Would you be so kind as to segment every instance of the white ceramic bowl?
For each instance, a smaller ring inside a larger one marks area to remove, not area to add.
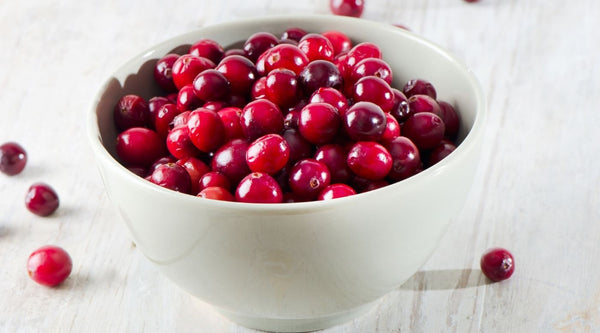
[[[369,309],[373,302],[400,285],[422,266],[434,250],[452,218],[459,213],[471,185],[480,154],[486,107],[480,86],[468,68],[440,48],[402,29],[370,21],[338,16],[289,16],[257,18],[210,26],[173,38],[142,53],[114,72],[98,94],[88,117],[89,136],[107,192],[124,220],[138,249],[167,277],[189,293],[213,305],[226,316],[243,326],[272,331],[305,331],[325,328],[348,320]],[[156,95],[152,83],[152,69],[156,60],[179,46],[192,43],[201,38],[211,38],[226,46],[242,41],[255,32],[268,31],[279,35],[289,27],[299,27],[311,32],[339,30],[350,36],[355,42],[372,41],[381,47],[385,60],[392,66],[396,86],[401,86],[410,78],[425,78],[434,84],[441,99],[451,102],[459,110],[461,119],[461,143],[453,153],[441,162],[411,178],[375,191],[329,201],[285,204],[247,204],[202,199],[161,188],[131,173],[115,159],[115,131],[111,111],[119,97],[127,93],[135,93],[147,98]]]

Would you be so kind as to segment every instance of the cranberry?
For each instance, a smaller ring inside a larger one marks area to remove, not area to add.
[[[26,165],[27,161],[27,154],[25,150],[18,143],[12,142],[8,142],[0,145],[0,172],[4,173],[10,176],[16,175],[22,172]]]
[[[372,191],[389,185],[389,182],[383,179],[374,181],[363,178],[358,176],[354,176],[350,183],[353,188],[358,192],[362,193]]]
[[[180,192],[189,194],[191,187],[191,179],[185,168],[175,163],[160,164],[150,175],[150,181],[153,183],[165,188]]]
[[[503,248],[491,248],[484,252],[480,261],[481,270],[489,279],[495,282],[505,280],[511,277],[514,272],[515,264],[513,256],[509,251]]]
[[[210,172],[210,167],[198,158],[192,157],[189,157],[178,160],[176,163],[181,166],[187,171],[190,178],[190,193],[195,194],[200,191],[200,180],[206,173]]]
[[[441,109],[439,105],[436,100],[429,96],[425,95],[417,94],[412,96],[408,98],[409,107],[412,113],[428,112],[433,113],[441,117]]]
[[[272,70],[278,68],[285,68],[293,71],[294,73],[299,74],[302,69],[309,63],[309,59],[303,51],[296,46],[289,44],[280,44],[265,52],[263,60],[264,62],[264,74],[266,74]],[[259,66],[257,63],[257,68],[260,74]]]
[[[154,123],[154,127],[156,131],[161,137],[166,138],[167,135],[176,116],[182,113],[175,104],[167,103],[162,106],[158,111]]]
[[[347,163],[350,169],[358,176],[370,180],[380,180],[386,178],[392,167],[392,157],[386,148],[376,142],[368,141],[359,141],[352,146],[349,151],[347,157]]]
[[[337,184],[332,184],[328,186],[320,192],[318,196],[318,200],[332,200],[332,199],[344,197],[356,194],[356,192],[353,188],[345,184],[339,183]]]
[[[235,197],[226,189],[222,187],[208,187],[200,191],[197,196],[203,198],[216,200],[227,201],[234,201]]]
[[[396,119],[400,123],[404,122],[413,112],[411,110],[408,102],[408,98],[400,91],[398,89],[392,88],[392,91],[394,95],[394,103],[390,112]]]
[[[175,158],[179,159],[196,156],[199,152],[192,142],[189,134],[189,130],[187,126],[179,126],[181,127],[176,127],[169,132],[166,139],[166,145],[168,150]]]
[[[298,161],[291,170],[289,176],[289,185],[292,191],[299,197],[308,200],[316,199],[320,192],[331,184],[331,175],[329,170],[326,165],[313,159],[309,158]]]
[[[169,155],[170,156],[164,156],[160,158],[153,162],[153,164],[149,167],[148,171],[148,175],[150,175],[161,165],[171,163],[175,163],[178,161],[174,157]]]
[[[329,40],[334,50],[334,55],[338,55],[345,52],[349,51],[351,49],[352,45],[351,39],[345,34],[341,32],[337,31],[327,31],[320,34]]]
[[[207,69],[197,75],[193,82],[194,92],[199,99],[205,101],[215,101],[225,99],[229,94],[229,82],[223,74],[215,69]]]
[[[333,106],[337,109],[339,115],[343,117],[348,109],[349,103],[347,98],[338,90],[334,88],[328,87],[322,87],[314,91],[309,100],[309,103],[314,103],[321,102],[329,104]]]
[[[313,145],[307,140],[303,137],[297,129],[291,128],[285,130],[282,135],[288,144],[290,148],[290,155],[288,163],[292,164],[298,161],[298,160],[310,157],[313,155]]]
[[[234,139],[234,140],[227,142],[216,151],[211,162],[211,167],[213,171],[219,172],[226,176],[232,183],[236,184],[245,176],[251,172],[246,162],[246,152],[249,145],[245,140],[239,139]]]
[[[443,121],[445,125],[445,136],[451,139],[453,139],[457,136],[460,124],[458,114],[452,105],[447,102],[443,101],[438,101],[439,106],[441,111],[440,116]]]
[[[147,171],[145,168],[132,166],[131,167],[127,167],[127,169],[136,175],[143,178],[146,177],[147,173]]]
[[[198,184],[199,190],[202,190],[209,187],[220,187],[229,190],[231,189],[231,183],[229,179],[223,174],[219,172],[215,171],[209,171],[200,177]]]
[[[186,85],[179,90],[177,98],[177,109],[181,112],[195,109],[199,107],[203,104],[203,101],[198,98],[195,92],[194,84]]]
[[[282,108],[288,107],[295,104],[298,100],[298,83],[296,77],[296,75],[293,71],[283,68],[273,70],[267,75],[267,79],[265,89],[266,98]]]
[[[121,97],[114,108],[114,120],[117,127],[120,131],[122,131],[132,127],[143,127],[147,126],[149,112],[148,103],[141,97],[137,95],[126,95]]]
[[[226,49],[225,52],[224,57],[227,57],[233,55],[237,55],[242,56],[246,58],[245,52],[243,49],[239,48],[234,48],[230,49]]]
[[[348,69],[352,70],[351,69],[362,60],[368,58],[382,58],[382,53],[378,46],[373,43],[369,42],[363,42],[356,45],[349,50],[345,58],[345,63]]]
[[[240,181],[235,193],[235,197],[238,202],[257,203],[281,203],[283,200],[283,194],[279,185],[273,177],[265,173],[258,172],[254,172],[249,174]]]
[[[240,115],[242,129],[246,138],[250,140],[254,140],[257,138],[266,134],[275,133],[280,133],[283,128],[283,115],[277,105],[270,101],[265,99],[259,99],[249,103],[243,108],[241,116]]]
[[[288,162],[290,154],[290,148],[286,140],[281,136],[277,134],[268,134],[259,138],[250,144],[246,153],[246,161],[251,171],[256,172],[262,172],[270,174],[274,174],[281,170]]]
[[[443,138],[445,131],[445,125],[440,117],[432,113],[423,112],[421,113],[416,113],[411,116],[404,122],[401,130],[403,135],[411,139],[419,149],[428,149],[437,146]]]
[[[378,105],[385,112],[390,112],[394,105],[394,93],[388,83],[382,79],[374,76],[361,77],[354,85],[353,92],[353,98],[355,102],[364,101],[372,102]]]
[[[224,101],[228,107],[229,106],[240,108],[244,107],[247,104],[248,100],[247,96],[245,95],[229,94],[227,98]]]
[[[380,139],[386,128],[386,118],[385,114],[379,106],[370,102],[357,102],[348,109],[344,116],[343,121],[344,129],[350,138],[355,141],[376,141]]]
[[[207,69],[214,68],[216,64],[207,58],[195,56],[190,54],[185,54],[178,58],[173,65],[172,70],[172,75],[173,81],[178,90],[187,85],[190,85],[198,74]]]
[[[117,155],[124,164],[126,166],[131,166],[148,167],[159,158],[166,155],[167,151],[163,140],[159,134],[149,129],[138,127],[133,127],[119,134],[116,141],[116,149]]]
[[[190,113],[189,119],[187,125],[189,132],[189,136],[194,146],[204,152],[210,152],[218,148],[225,140],[225,130],[220,118],[216,112],[202,108],[198,108]]]
[[[428,157],[427,161],[429,167],[437,163],[446,157],[457,148],[451,141],[447,140],[443,140],[438,146],[434,148],[428,153]]]
[[[175,85],[173,81],[172,73],[172,69],[174,64],[180,56],[176,54],[168,54],[158,60],[155,66],[153,74],[156,82],[165,92],[169,93],[177,91],[177,87]]]
[[[300,28],[296,27],[291,27],[293,28],[290,28],[285,31],[284,32],[281,37],[282,40],[289,40],[300,41],[301,38],[307,34],[308,33],[304,30]]]
[[[34,214],[44,217],[52,214],[59,206],[59,200],[58,196],[52,187],[44,183],[38,182],[31,185],[27,192],[25,199],[25,204],[27,209]]]
[[[316,60],[311,62],[299,73],[298,78],[300,84],[305,94],[309,96],[320,87],[331,87],[337,89],[342,89],[343,79],[336,65],[329,61],[323,60]]]
[[[265,76],[258,78],[253,84],[251,90],[251,99],[256,100],[267,97],[266,96],[266,82],[267,78]]]
[[[202,106],[202,108],[208,109],[216,112],[222,109],[223,108],[228,106],[228,104],[224,101],[214,100],[213,100],[205,102]]]
[[[399,136],[385,143],[385,145],[389,152],[392,158],[392,167],[387,177],[393,181],[399,181],[416,174],[421,167],[421,158],[420,153],[416,145],[409,139],[403,136]]]
[[[32,280],[42,285],[50,287],[56,286],[62,283],[70,274],[72,270],[72,260],[68,253],[63,248],[52,245],[47,245],[39,248],[32,252],[28,258],[27,263],[27,271]]]
[[[155,125],[157,116],[160,109],[160,108],[166,104],[171,104],[171,102],[168,98],[161,96],[157,96],[152,98],[148,101],[148,122],[149,128],[154,129],[155,129]]]
[[[319,34],[313,33],[309,33],[302,37],[298,44],[298,48],[304,52],[308,56],[309,61],[322,60],[333,61],[334,55],[334,50],[332,45],[330,41],[325,37]]]
[[[239,107],[227,107],[222,109],[217,112],[218,116],[220,117],[224,127],[225,137],[225,141],[229,141],[236,138],[243,138],[244,134],[241,125],[240,119],[242,111]]]
[[[386,121],[386,126],[380,140],[383,142],[391,141],[393,139],[397,137],[401,134],[400,126],[397,120],[389,113],[385,113]]]
[[[257,72],[254,63],[244,56],[236,55],[231,55],[222,59],[220,63],[217,65],[216,70],[222,73],[229,82],[230,84],[230,89],[232,94],[248,95],[254,82],[257,78]]]
[[[210,39],[202,39],[191,45],[189,52],[189,54],[200,57],[206,58],[210,60],[214,63],[219,63],[223,57],[225,51],[223,47],[215,41]]]
[[[367,76],[375,76],[385,81],[391,86],[393,77],[391,68],[384,60],[377,58],[367,58],[358,62],[352,69],[350,73],[350,77],[352,82],[356,82],[361,78]]]
[[[326,165],[330,171],[332,183],[348,183],[352,177],[352,172],[348,166],[346,160],[348,151],[344,146],[337,144],[327,144],[318,148],[314,155],[314,159]]]
[[[287,111],[289,112],[285,115],[284,120],[284,130],[292,128],[297,130],[299,121],[299,116],[301,109],[299,110],[294,109],[294,110]]]
[[[336,109],[331,105],[324,103],[312,103],[307,105],[301,110],[298,125],[301,135],[313,144],[324,144],[333,140],[337,134],[341,124],[341,119],[338,114]]]
[[[246,41],[243,48],[247,57],[252,61],[256,61],[261,54],[267,50],[272,48],[278,44],[278,38],[272,34],[267,32],[258,32],[250,36]]]
[[[334,15],[338,15],[356,17],[360,17],[364,9],[364,0],[330,0],[330,9]]]
[[[185,111],[176,115],[173,119],[169,125],[169,128],[174,128],[182,126],[187,126],[188,120],[189,122],[189,117],[191,113],[191,111]]]
[[[438,97],[435,89],[433,85],[429,82],[425,80],[421,79],[412,79],[407,82],[403,88],[403,93],[409,98],[414,95],[427,95],[434,99]]]

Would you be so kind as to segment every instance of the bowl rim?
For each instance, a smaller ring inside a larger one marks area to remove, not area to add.
[[[167,197],[201,206],[208,205],[246,213],[275,214],[300,214],[310,211],[316,211],[333,209],[339,205],[357,203],[357,201],[370,196],[383,195],[400,187],[409,189],[459,162],[460,158],[476,148],[477,140],[482,140],[488,112],[484,93],[480,83],[471,69],[464,63],[448,51],[435,43],[410,31],[395,26],[391,24],[351,17],[331,15],[271,15],[248,18],[230,20],[201,27],[166,39],[131,57],[111,73],[120,72],[131,63],[153,54],[156,49],[166,45],[171,45],[174,39],[183,39],[198,35],[207,30],[214,29],[231,28],[235,26],[290,23],[315,20],[321,22],[325,20],[333,27],[338,23],[348,23],[361,25],[365,27],[394,33],[423,45],[442,56],[455,66],[463,71],[474,93],[476,109],[473,124],[463,140],[450,155],[434,165],[414,175],[400,181],[378,189],[332,200],[320,200],[316,201],[272,204],[268,203],[250,203],[213,200],[201,200],[196,196],[175,191],[164,188],[150,182],[130,171],[111,155],[102,142],[96,109],[101,98],[114,76],[110,75],[101,85],[88,109],[86,132],[97,163],[101,162],[131,181],[135,185]]]

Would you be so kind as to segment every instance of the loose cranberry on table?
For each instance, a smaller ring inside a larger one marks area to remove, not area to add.
[[[57,194],[53,188],[50,185],[40,182],[32,184],[26,193],[25,202],[26,208],[32,213],[43,217],[51,215],[59,206],[59,199]]]
[[[356,17],[361,17],[364,9],[364,0],[330,0],[330,9],[333,14],[338,15]]]
[[[70,274],[72,270],[72,260],[68,253],[61,247],[51,245],[47,245],[37,249],[28,257],[27,264],[27,271],[32,280],[42,285],[50,287],[56,286],[62,283]]]
[[[485,251],[482,256],[480,262],[480,266],[482,271],[486,277],[495,282],[505,280],[511,277],[514,272],[515,266],[513,255],[507,250],[503,248],[492,248]]]
[[[15,142],[8,142],[0,145],[0,172],[4,173],[10,176],[16,175],[22,172],[26,165],[27,161],[27,154],[21,145]]]

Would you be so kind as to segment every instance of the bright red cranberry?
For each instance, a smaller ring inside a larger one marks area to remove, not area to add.
[[[338,90],[334,88],[328,87],[322,87],[314,91],[309,100],[309,103],[316,103],[320,102],[329,104],[333,106],[337,109],[339,115],[342,117],[344,116],[349,106],[348,99]]]
[[[72,270],[72,260],[70,256],[63,248],[52,245],[47,245],[39,248],[30,254],[27,261],[27,269],[29,277],[39,284],[50,287],[54,287],[62,283],[70,274]]]
[[[224,55],[225,50],[219,43],[213,40],[209,39],[202,39],[191,45],[189,52],[192,55],[206,58],[210,60],[216,64],[220,62]]]
[[[350,149],[347,156],[347,163],[350,169],[358,176],[370,180],[380,180],[386,178],[392,167],[392,157],[386,148],[376,142],[368,141],[361,141],[354,144]]]
[[[382,58],[382,53],[378,46],[373,43],[369,42],[363,42],[354,46],[347,54],[345,58],[345,62],[348,69],[350,70],[357,64],[362,60],[368,58]]]
[[[267,50],[272,48],[278,44],[278,38],[272,34],[267,32],[258,32],[250,36],[245,42],[243,49],[247,57],[252,61],[256,61],[261,54]]]
[[[414,95],[427,95],[435,100],[437,98],[437,94],[435,89],[433,85],[429,82],[425,80],[421,79],[412,79],[407,82],[403,88],[403,93],[409,98]]]
[[[487,278],[495,282],[505,280],[511,277],[514,272],[515,266],[513,255],[507,250],[503,248],[491,248],[484,252],[481,258],[480,263],[481,269]]]
[[[44,217],[52,214],[59,206],[59,200],[58,196],[52,187],[47,184],[39,182],[31,185],[27,192],[25,199],[25,204],[27,209],[34,214]]]
[[[209,152],[213,151],[221,146],[225,140],[225,129],[217,112],[202,108],[198,108],[190,113],[187,125],[192,143],[201,151],[205,152]]]
[[[401,134],[400,126],[396,119],[389,113],[385,113],[386,119],[386,126],[380,140],[383,142],[386,142],[391,140],[397,137]]]
[[[203,198],[215,200],[228,201],[235,201],[235,197],[226,189],[222,187],[207,187],[200,191],[197,196]]]
[[[262,98],[266,98],[266,80],[267,80],[266,76],[265,76],[258,78],[253,84],[251,90],[251,97],[253,100],[257,100]]]
[[[229,82],[223,74],[215,69],[207,69],[197,75],[193,82],[194,92],[199,99],[203,101],[217,101],[226,98],[229,94]]]
[[[293,71],[283,68],[273,70],[267,75],[267,79],[265,89],[266,98],[276,104],[281,108],[285,108],[294,105],[298,100],[298,82],[296,78],[296,75]]]
[[[409,139],[403,136],[399,136],[385,143],[385,145],[392,158],[392,167],[387,177],[393,181],[399,181],[409,177],[417,173],[422,166],[420,153],[416,145]]]
[[[348,196],[356,194],[356,192],[353,188],[348,185],[340,183],[332,184],[328,186],[318,194],[318,200],[330,200],[334,199]]]
[[[203,71],[215,67],[215,63],[208,59],[203,57],[200,57],[189,54],[185,54],[178,58],[173,65],[172,70],[172,75],[173,81],[178,90],[187,85],[191,85],[196,76]]]
[[[171,102],[168,98],[161,96],[155,96],[148,101],[148,124],[150,129],[155,129],[156,117],[157,119],[158,112],[163,105],[167,104],[171,104]]]
[[[158,111],[155,118],[154,127],[156,131],[161,137],[166,138],[167,135],[172,126],[175,117],[182,113],[175,104],[167,103],[162,106]]]
[[[313,154],[313,145],[301,135],[298,129],[293,128],[289,128],[283,132],[282,136],[286,141],[290,148],[290,155],[288,163],[292,164],[302,159],[311,157]]]
[[[308,200],[312,200],[316,199],[320,192],[331,184],[331,175],[329,170],[326,165],[311,158],[298,161],[291,170],[289,176],[289,185],[291,189],[297,196]]]
[[[439,145],[431,150],[428,154],[427,165],[431,166],[437,163],[446,157],[456,149],[456,145],[450,141],[444,139]]]
[[[200,190],[199,186],[200,184],[200,179],[207,173],[211,171],[209,166],[205,163],[199,159],[194,157],[188,157],[183,159],[177,160],[177,164],[183,167],[188,173],[190,177],[190,194],[197,194]]]
[[[342,76],[337,66],[331,62],[326,60],[316,60],[309,63],[298,75],[298,80],[304,92],[309,97],[313,92],[322,87],[331,87],[337,89],[342,89],[343,80]]]
[[[256,67],[248,58],[238,55],[231,55],[222,59],[220,63],[217,65],[216,70],[222,73],[229,82],[230,86],[231,94],[248,95],[250,92],[253,84],[257,77]]]
[[[281,40],[289,40],[300,41],[301,38],[307,34],[308,33],[304,30],[300,28],[296,27],[291,27],[293,28],[290,28],[285,31],[284,32],[281,37]]]
[[[242,111],[239,107],[227,107],[222,109],[217,112],[218,116],[220,117],[224,127],[225,133],[225,141],[229,141],[233,139],[239,138],[243,138],[244,134],[241,125],[241,121],[240,119]]]
[[[390,112],[394,117],[400,123],[404,122],[413,112],[411,110],[408,102],[408,98],[400,91],[398,89],[392,88],[392,91],[394,95],[394,103],[392,108]]]
[[[367,76],[359,79],[354,85],[353,94],[353,98],[355,102],[364,101],[375,103],[385,112],[390,112],[394,105],[394,94],[389,84],[382,79],[374,76]]]
[[[175,163],[160,164],[150,175],[150,181],[153,183],[165,188],[184,193],[189,194],[191,189],[191,180],[189,175],[185,168]]]
[[[192,142],[189,134],[189,130],[187,126],[179,126],[181,127],[176,127],[169,132],[166,139],[166,144],[168,151],[177,159],[179,159],[196,156],[200,153],[199,152]]]
[[[298,48],[302,50],[307,56],[310,61],[318,60],[322,60],[333,61],[334,55],[334,50],[332,45],[330,41],[325,37],[320,34],[314,33],[309,33],[302,37],[298,44]]]
[[[445,129],[445,125],[440,117],[432,113],[424,112],[420,113],[416,113],[409,117],[402,125],[402,134],[412,140],[419,149],[429,149],[438,145],[444,137]]]
[[[264,61],[264,74],[266,74],[272,70],[278,68],[285,68],[293,71],[294,73],[299,74],[302,69],[309,63],[309,59],[303,51],[296,46],[289,44],[280,44],[265,52],[263,61]],[[256,69],[260,72],[258,64]]]
[[[164,92],[169,93],[176,92],[177,88],[173,81],[172,73],[172,69],[174,64],[180,56],[176,54],[168,54],[163,57],[157,61],[154,70],[154,78],[157,84],[162,88]]]
[[[246,162],[246,154],[249,144],[245,140],[239,139],[234,139],[221,146],[214,154],[211,164],[212,170],[219,172],[226,176],[233,184],[237,184],[244,176],[251,172]]]
[[[352,82],[356,82],[361,78],[367,76],[374,76],[384,80],[391,86],[393,77],[391,68],[384,60],[377,58],[367,58],[358,62],[352,69],[350,73],[350,77]]]
[[[166,154],[167,152],[164,141],[159,134],[149,129],[138,127],[133,127],[119,134],[116,141],[116,151],[119,158],[125,166],[131,166],[148,167],[155,161]]]
[[[326,144],[318,148],[314,155],[314,159],[326,165],[330,171],[332,183],[345,183],[349,182],[353,174],[346,162],[348,150],[344,146],[337,144]]]
[[[202,108],[208,109],[216,112],[222,109],[223,108],[228,106],[228,105],[225,101],[217,100],[206,101],[202,106]]]
[[[360,17],[364,9],[364,0],[330,0],[330,9],[333,14],[338,15],[356,17]]]
[[[235,193],[235,197],[238,202],[257,203],[281,203],[283,200],[283,194],[279,185],[273,177],[265,173],[258,172],[254,172],[249,174],[240,181]]]
[[[231,181],[223,174],[219,172],[215,171],[209,171],[200,177],[198,184],[199,190],[202,190],[209,187],[220,187],[231,191]]]
[[[249,103],[244,107],[240,118],[242,129],[246,138],[250,140],[254,140],[257,138],[266,134],[275,133],[280,133],[283,128],[283,124],[284,118],[282,113],[277,105],[270,101],[265,99],[259,99]]]
[[[441,111],[440,115],[445,125],[445,136],[453,140],[457,136],[460,124],[460,122],[458,114],[452,105],[447,102],[443,101],[438,101],[439,106]]]
[[[246,153],[246,161],[251,171],[256,172],[262,172],[270,174],[274,174],[281,170],[288,162],[290,155],[290,148],[286,140],[281,136],[277,134],[268,134],[259,138],[250,144]]]
[[[192,83],[188,85],[186,85],[179,90],[177,98],[177,109],[181,112],[186,111],[193,110],[203,105],[203,101],[196,96],[195,89]]]
[[[345,34],[339,31],[331,30],[333,31],[327,31],[320,34],[329,40],[334,50],[334,55],[338,55],[342,53],[346,52],[350,50],[352,46],[352,42],[350,38]]]
[[[121,97],[114,108],[114,120],[117,128],[121,131],[134,127],[146,127],[148,122],[149,109],[148,104],[143,98],[137,95],[126,95]]]
[[[386,128],[386,116],[382,109],[376,104],[369,102],[357,102],[348,109],[345,114],[343,120],[343,125],[346,132],[351,139],[355,141],[378,141],[382,136]]]
[[[408,98],[409,108],[413,114],[423,112],[428,112],[433,113],[441,117],[441,109],[439,105],[436,100],[429,96],[425,95],[417,94],[412,96]]]
[[[187,126],[187,125],[191,111],[185,111],[178,114],[174,117],[172,121],[169,125],[169,129],[178,127],[183,126]]]
[[[10,176],[16,175],[22,172],[26,165],[27,161],[27,154],[25,150],[18,143],[12,142],[8,142],[0,145],[0,172],[4,173]]]
[[[300,113],[298,128],[303,137],[313,144],[324,144],[332,141],[336,136],[341,124],[341,118],[334,107],[326,103],[312,103],[305,106]]]

